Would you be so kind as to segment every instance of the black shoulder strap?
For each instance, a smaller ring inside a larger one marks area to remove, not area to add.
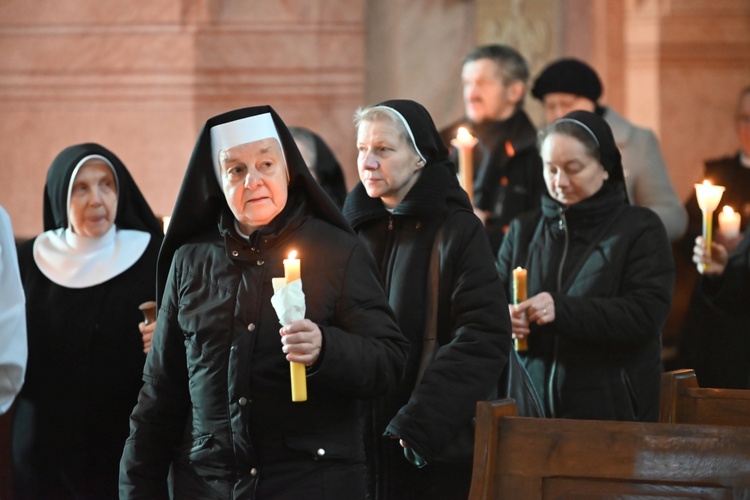
[[[425,326],[423,334],[423,346],[418,373],[417,374],[416,385],[420,382],[427,368],[434,356],[437,346],[437,323],[439,294],[440,252],[440,247],[442,242],[443,226],[441,226],[436,233],[432,248],[428,273],[427,291],[428,293],[427,298],[425,320]]]

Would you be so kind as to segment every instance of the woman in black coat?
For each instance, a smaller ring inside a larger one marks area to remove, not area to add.
[[[512,223],[499,254],[499,271],[506,290],[510,290],[513,268],[527,268],[529,299],[510,308],[514,336],[528,336],[529,350],[522,357],[550,416],[564,418],[653,421],[658,418],[661,330],[670,309],[674,280],[674,266],[670,247],[664,227],[654,212],[646,208],[628,205],[620,155],[608,125],[594,113],[575,111],[549,125],[543,132],[541,150],[547,193],[543,196],[541,209],[522,215]]]
[[[701,387],[750,389],[750,334],[747,327],[750,317],[748,306],[750,302],[750,231],[746,231],[735,250],[731,254],[725,246],[715,241],[711,241],[711,251],[707,252],[706,241],[701,235],[695,238],[693,261],[701,275],[697,282],[684,323],[681,347],[682,366],[695,369]]]
[[[348,196],[343,212],[361,239],[374,254],[400,327],[411,343],[404,383],[374,404],[368,432],[370,479],[375,498],[467,498],[471,475],[473,444],[472,420],[478,401],[491,395],[508,360],[510,345],[510,327],[505,298],[494,265],[494,260],[481,223],[473,212],[467,194],[460,188],[446,150],[427,110],[414,101],[394,100],[360,110],[355,117],[358,130],[358,168],[361,181]],[[430,266],[434,244],[438,246],[437,279],[433,278]],[[433,311],[432,291],[437,293]]]
[[[170,465],[175,498],[206,499],[270,499],[279,498],[352,499],[365,497],[365,458],[362,440],[361,401],[392,390],[401,378],[408,344],[399,331],[379,280],[375,264],[332,202],[311,176],[286,126],[270,106],[234,110],[208,120],[197,140],[159,257],[157,276],[159,318],[144,372],[145,383],[131,418],[131,432],[121,461],[120,498],[167,498]],[[292,249],[298,251],[305,308],[300,318],[281,325],[271,301],[274,294],[272,279],[286,275],[282,262]],[[307,389],[307,401],[292,402],[289,361],[302,363]]]
[[[44,233],[20,245],[18,255],[25,295],[29,350],[27,378],[15,406],[12,436],[12,458],[15,498],[44,498],[117,499],[118,463],[128,431],[128,420],[141,386],[145,347],[137,326],[144,319],[138,305],[155,299],[156,260],[163,235],[160,225],[123,163],[113,153],[96,143],[70,145],[55,158],[48,172],[44,195]]]

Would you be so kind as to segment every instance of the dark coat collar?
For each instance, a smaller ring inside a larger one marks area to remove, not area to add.
[[[444,163],[423,168],[420,177],[401,203],[393,211],[393,215],[430,216],[442,214],[452,209],[462,209],[471,210],[467,194],[459,185],[456,176],[449,169],[448,165]],[[387,216],[388,212],[379,198],[370,198],[360,181],[348,196],[344,208],[344,216],[354,228],[367,221]]]

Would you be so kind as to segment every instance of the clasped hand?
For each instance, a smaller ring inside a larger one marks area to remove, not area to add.
[[[513,336],[515,338],[522,338],[530,334],[530,324],[534,323],[541,326],[555,321],[555,309],[554,300],[548,292],[542,292],[516,305],[509,304],[509,308],[511,320]]]

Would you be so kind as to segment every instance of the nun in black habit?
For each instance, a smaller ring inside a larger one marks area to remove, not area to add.
[[[373,498],[386,500],[422,498],[467,499],[471,479],[474,436],[472,422],[476,409],[476,402],[496,394],[498,381],[507,364],[511,342],[507,304],[495,267],[494,257],[482,225],[453,172],[453,164],[427,109],[411,100],[392,100],[362,109],[354,116],[357,127],[358,169],[361,180],[348,195],[343,212],[367,248],[374,254],[391,303],[403,332],[411,342],[403,384],[372,404],[366,438],[368,449],[368,470]]]
[[[510,308],[514,336],[528,336],[528,350],[522,356],[549,416],[561,418],[642,421],[656,421],[658,413],[661,360],[661,331],[670,309],[675,275],[671,247],[663,224],[652,209],[629,205],[620,154],[609,126],[599,115],[584,111],[575,111],[550,124],[543,132],[540,148],[547,191],[542,197],[540,209],[522,215],[512,222],[499,253],[499,271],[506,290],[510,290],[513,269],[520,267],[527,269],[528,300]]]
[[[232,111],[209,119],[198,137],[159,258],[157,284],[161,296],[158,323],[144,373],[145,383],[131,419],[131,431],[121,463],[120,498],[167,498],[170,463],[175,498],[296,498],[341,499],[364,498],[365,485],[360,402],[391,390],[401,378],[407,347],[383,292],[373,258],[357,239],[339,211],[309,173],[286,126],[270,106],[261,106]],[[284,276],[282,262],[293,249],[298,252],[307,318],[282,327],[271,303],[273,278]],[[306,364],[307,402],[292,402],[289,360]]]
[[[66,148],[54,160],[48,172],[44,195],[44,232],[19,246],[18,257],[25,294],[29,352],[26,380],[15,406],[12,434],[12,461],[15,498],[50,498],[117,499],[118,463],[128,431],[128,420],[143,381],[144,347],[138,327],[143,318],[138,305],[156,297],[155,279],[156,261],[163,234],[159,223],[123,163],[111,152],[98,144],[80,144]]]

